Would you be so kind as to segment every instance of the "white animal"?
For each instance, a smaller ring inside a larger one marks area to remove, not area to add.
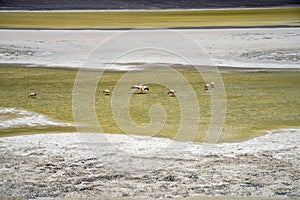
[[[110,90],[106,89],[104,91],[103,89],[103,94],[108,95],[110,95]]]
[[[206,83],[205,85],[204,83],[204,90],[209,90],[210,85]]]
[[[37,95],[36,92],[31,92],[28,96],[28,98],[36,98]]]
[[[148,86],[139,85],[135,85],[130,88],[132,89],[139,89],[141,92],[142,93],[144,92],[142,91],[149,90]]]
[[[170,89],[167,94],[171,94],[171,96],[175,96],[176,91],[172,89]]]
[[[215,87],[215,83],[213,82],[209,83],[211,84],[205,83],[204,86],[204,90],[214,89],[213,88]]]

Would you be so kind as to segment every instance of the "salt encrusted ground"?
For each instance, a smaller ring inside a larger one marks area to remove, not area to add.
[[[0,30],[0,63],[13,63],[39,65],[67,67],[79,67],[83,65],[92,51],[94,49],[104,41],[111,41],[115,38],[128,36],[137,37],[142,34],[144,38],[138,38],[146,48],[153,46],[153,43],[163,43],[163,41],[154,41],[152,40],[157,34],[169,40],[167,45],[173,49],[179,49],[183,47],[176,37],[168,37],[168,34],[174,31],[186,38],[180,38],[178,39],[190,40],[203,48],[215,64],[219,66],[248,67],[253,68],[299,68],[300,64],[300,50],[299,46],[300,36],[300,28],[252,28],[250,29],[205,29],[183,30],[147,30],[131,31],[75,30]],[[167,63],[174,64],[182,62],[181,60],[165,55],[166,52],[162,51],[154,53],[140,50],[136,56],[131,56],[127,55],[116,61],[127,63]],[[107,60],[101,55],[92,58],[99,68],[106,68],[105,62],[113,62],[113,60]],[[112,52],[118,49],[131,46],[124,41],[105,49]],[[121,70],[136,69],[135,65],[126,64],[128,65],[113,65],[112,68]],[[192,47],[185,52],[193,52],[198,50]],[[110,52],[101,52],[104,54]]]
[[[49,197],[53,198],[80,197],[84,198],[91,197],[111,198],[116,197],[129,197],[153,199],[160,198],[183,197],[197,195],[223,195],[273,197],[290,197],[295,199],[300,198],[300,166],[299,159],[300,129],[289,129],[270,132],[264,136],[258,137],[241,143],[206,144],[182,143],[165,139],[124,135],[99,134],[87,133],[82,134],[70,133],[34,135],[0,138],[0,192],[1,196],[22,196],[33,199]]]

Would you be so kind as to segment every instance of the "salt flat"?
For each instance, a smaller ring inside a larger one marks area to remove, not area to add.
[[[128,197],[140,199],[145,199],[184,197],[198,195],[216,195],[247,196],[251,195],[254,200],[256,196],[263,197],[282,197],[299,198],[299,139],[299,129],[285,129],[287,130],[270,131],[267,135],[255,138],[248,141],[237,143],[209,144],[200,144],[176,142],[168,139],[136,136],[86,133],[69,133],[21,136],[0,138],[1,158],[0,194],[10,196],[23,196],[30,199],[55,198],[98,198]]]
[[[107,68],[107,64],[112,63],[109,68],[123,70],[134,69],[138,68],[134,63],[155,63],[188,64],[180,56],[180,50],[183,49],[185,53],[183,57],[187,60],[193,59],[197,51],[207,59],[211,62],[191,62],[194,64],[208,64],[220,66],[260,68],[299,68],[300,60],[300,50],[299,46],[300,36],[300,28],[253,28],[249,29],[201,29],[179,30],[134,30],[126,31],[116,30],[112,31],[108,30],[18,30],[0,30],[0,63],[12,63],[38,65],[56,67],[81,67],[94,64],[96,68]],[[143,49],[131,49],[131,45],[136,42],[139,42],[139,47],[143,47]],[[169,52],[164,51],[169,48],[178,54],[170,56]],[[137,38],[134,43],[125,38]],[[147,48],[153,48],[152,51],[146,51]],[[90,56],[96,52],[97,56]],[[120,53],[112,56],[114,52]],[[117,63],[123,65],[113,65]],[[134,53],[128,52],[134,50]]]

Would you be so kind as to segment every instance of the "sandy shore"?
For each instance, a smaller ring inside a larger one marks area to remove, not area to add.
[[[300,49],[298,43],[300,40],[300,28],[253,28],[251,29],[215,29],[175,30],[150,30],[122,31],[80,30],[75,31],[69,30],[0,30],[0,63],[11,63],[65,67],[80,67],[94,64],[96,68],[106,68],[108,63],[127,63],[124,65],[109,65],[113,69],[126,70],[139,68],[132,63],[156,63],[187,64],[187,61],[195,59],[195,51],[211,61],[196,61],[191,63],[196,64],[208,64],[222,66],[260,68],[299,68],[300,64]],[[138,49],[134,53],[129,51],[133,44],[138,41],[140,46],[145,49]],[[178,55],[172,55],[166,51],[170,49]],[[152,52],[144,50],[151,47],[156,48]],[[136,41],[129,43],[129,39],[136,38]],[[113,51],[119,53],[112,56]],[[178,35],[170,37],[174,33]]]
[[[179,143],[168,139],[122,135],[83,133],[85,134],[70,133],[34,135],[0,138],[0,173],[0,196],[21,196],[32,199],[49,198],[88,198],[99,197],[106,199],[123,197],[152,199],[161,198],[192,197],[196,195],[215,196],[225,196],[278,197],[300,198],[299,175],[300,129],[295,129],[272,131],[266,135],[243,142],[237,143],[209,144]]]

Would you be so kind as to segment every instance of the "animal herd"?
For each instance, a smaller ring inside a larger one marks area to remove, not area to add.
[[[140,93],[143,93],[145,91],[149,91],[149,87],[145,85],[135,85],[131,87],[131,89],[135,89],[140,90]],[[204,90],[214,89],[213,88],[215,87],[215,83],[213,82],[209,83],[205,83],[204,86]],[[37,95],[37,93],[35,92],[31,92],[28,96],[28,98],[35,99]],[[166,93],[171,96],[175,96],[176,91],[172,89],[168,89],[170,90]],[[110,95],[110,90],[106,89],[104,89],[103,92],[104,95]]]
[[[149,87],[145,85],[135,85],[130,88],[133,89],[140,90],[140,94],[144,93],[145,90],[149,91]],[[215,87],[215,83],[213,82],[209,83],[205,83],[204,86],[204,90],[214,89],[213,88]],[[168,89],[170,90],[166,93],[171,96],[175,96],[176,92],[174,89]],[[103,89],[103,94],[106,95],[110,95],[110,90],[106,89],[104,91]]]

